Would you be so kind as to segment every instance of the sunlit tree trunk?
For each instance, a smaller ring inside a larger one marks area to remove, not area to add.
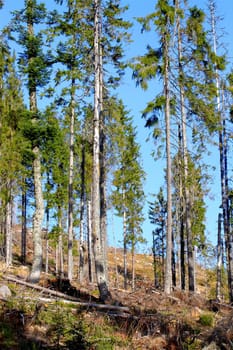
[[[84,273],[84,253],[85,249],[84,244],[84,218],[85,198],[85,148],[84,144],[84,140],[82,146],[81,144],[82,149],[81,170],[81,186],[80,207],[80,225],[79,246],[79,281],[81,282],[83,281]]]
[[[127,279],[128,275],[127,270],[127,242],[126,223],[126,212],[124,208],[123,211],[123,261],[124,279],[124,288],[126,291],[127,287]],[[125,198],[124,197],[124,193],[123,194],[123,198]],[[123,204],[124,202],[124,200],[125,199],[123,199]]]
[[[73,86],[71,97],[70,123],[70,133],[69,158],[69,187],[68,192],[69,196],[68,201],[68,279],[71,281],[73,277],[73,205],[74,201],[73,194],[73,183],[74,161],[74,132],[75,110],[75,97],[74,93],[75,79],[72,79],[72,88]]]
[[[181,146],[182,142],[181,135],[181,126],[179,122],[178,124],[178,150],[177,165],[178,171],[176,177],[176,181],[178,185],[177,188],[177,194],[175,206],[176,228],[176,238],[175,236],[177,249],[176,255],[177,257],[177,274],[176,287],[181,290],[181,230],[182,216],[183,218],[182,211],[182,180],[181,176],[182,162],[181,156],[182,158],[182,151]]]
[[[175,288],[177,286],[176,269],[176,262],[175,245],[175,239],[174,232],[172,229],[172,284]]]
[[[22,207],[21,210],[22,223],[21,232],[21,255],[22,263],[25,264],[26,262],[26,247],[27,229],[27,197],[26,182],[22,189],[21,202]]]
[[[134,243],[131,250],[132,260],[132,281],[131,286],[132,284],[132,289],[134,292],[135,288],[135,250]]]
[[[43,252],[42,245],[42,240],[41,233],[42,223],[44,215],[44,207],[42,186],[41,169],[41,156],[38,144],[34,145],[32,150],[34,159],[33,162],[33,171],[34,187],[35,209],[33,217],[33,232],[34,254],[31,272],[29,278],[30,282],[36,283],[39,281],[42,269]],[[33,116],[32,122],[35,124],[37,123],[36,115],[38,111],[37,110],[37,106],[36,85],[34,79],[34,72],[30,70],[28,79],[29,81],[29,106]],[[33,11],[33,5],[30,0],[27,0],[27,6],[29,7],[28,24],[28,33],[30,37],[34,36],[33,21],[33,17],[29,11]],[[29,52],[29,64],[34,61],[35,57],[30,55],[31,53]]]
[[[6,246],[6,266],[8,267],[12,265],[12,224],[11,225],[12,219],[12,199],[10,195],[9,194],[9,198],[7,198],[6,209],[5,224],[5,228]],[[9,188],[9,192],[10,194],[10,190]]]
[[[105,119],[103,101],[104,82],[103,79],[103,70],[102,43],[100,43],[100,71],[99,69],[100,77],[100,112],[101,110],[100,117],[100,223],[101,241],[103,253],[104,261],[104,266],[106,278],[108,278],[107,263],[107,209],[106,196],[107,198],[106,189],[106,161],[105,156],[106,158],[105,145],[106,141],[105,130]],[[100,36],[101,38],[101,31]]]
[[[64,267],[63,250],[63,236],[62,231],[63,233],[62,221],[62,217],[60,217],[59,220],[58,225],[59,229],[58,246],[58,252],[59,270],[59,276],[62,280],[64,277]]]
[[[48,273],[49,267],[49,241],[48,237],[49,229],[49,214],[50,212],[48,207],[47,205],[46,212],[46,227],[45,244],[45,272]]]
[[[164,65],[165,69],[164,74],[164,92],[166,100],[165,111],[166,135],[166,171],[167,193],[167,225],[166,248],[166,255],[165,276],[165,280],[164,289],[165,293],[170,294],[172,287],[172,268],[171,264],[172,260],[172,190],[171,157],[170,132],[170,99],[169,76],[169,57],[168,40],[165,32],[164,39]]]
[[[222,244],[221,231],[222,215],[223,214],[219,213],[218,218],[218,230],[217,249],[217,272],[216,291],[216,299],[220,301],[221,299],[221,282],[222,264]]]
[[[39,281],[42,268],[42,261],[43,255],[42,242],[41,231],[44,212],[43,194],[42,189],[41,170],[40,151],[38,146],[33,148],[34,159],[33,163],[34,183],[35,205],[35,210],[33,218],[33,231],[34,251],[34,255],[32,267],[29,279],[31,283],[32,282],[36,283]]]
[[[100,99],[100,39],[99,35],[100,31],[99,25],[100,25],[100,0],[94,0],[94,56],[95,78],[94,107],[93,134],[93,161],[92,184],[92,234],[94,257],[95,261],[96,277],[100,295],[100,299],[104,301],[110,297],[110,294],[108,288],[106,275],[104,258],[100,228],[100,155],[100,118],[101,108]]]
[[[92,233],[91,214],[91,202],[89,199],[87,202],[87,220],[88,224],[87,231],[88,249],[88,269],[89,281],[92,282],[93,282],[93,256],[92,237]]]
[[[186,126],[187,122],[186,118],[185,97],[184,87],[182,83],[183,76],[182,59],[182,44],[180,24],[180,20],[178,15],[177,22],[178,46],[179,73],[180,79],[179,90],[180,88],[180,100],[182,132],[182,145],[183,165],[184,169],[183,173],[183,177],[185,205],[185,220],[186,224],[187,244],[188,266],[188,281],[189,291],[195,291],[195,274],[194,276],[195,263],[193,251],[193,245],[191,221],[191,208],[190,189],[188,183],[188,156],[187,137]],[[179,0],[176,0],[176,7],[179,8]]]

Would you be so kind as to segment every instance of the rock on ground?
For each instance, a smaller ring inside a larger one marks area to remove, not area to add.
[[[215,342],[211,342],[209,345],[205,346],[202,350],[220,350],[220,349],[216,344]]]
[[[1,286],[0,287],[0,298],[6,299],[10,297],[11,297],[12,294],[9,288],[7,287],[9,286],[3,285]]]

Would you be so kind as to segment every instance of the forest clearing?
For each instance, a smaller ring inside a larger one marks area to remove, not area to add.
[[[197,272],[197,292],[193,293],[177,290],[168,295],[154,287],[153,256],[146,254],[136,254],[135,265],[135,272],[136,278],[134,291],[129,284],[127,290],[124,289],[123,266],[123,253],[122,249],[109,248],[108,254],[109,268],[109,286],[111,294],[111,300],[104,304],[99,299],[96,282],[79,284],[77,275],[71,285],[67,278],[60,279],[52,273],[42,274],[39,284],[32,284],[27,281],[30,270],[30,264],[22,266],[18,256],[14,253],[14,265],[7,269],[5,264],[1,263],[0,286],[9,287],[10,295],[4,295],[0,287],[0,348],[8,350],[29,349],[67,349],[94,350],[111,349],[140,350],[149,349],[154,350],[197,349],[232,349],[233,335],[233,308],[226,302],[220,302],[210,298],[215,294],[216,284],[216,272],[199,266]],[[51,271],[55,270],[55,251],[50,249],[50,265]],[[129,267],[129,282],[131,282],[132,272]]]
[[[152,0],[147,2],[128,0],[30,0],[0,1],[0,269],[1,286],[0,348],[7,349],[171,349],[231,350],[233,346],[232,306],[233,302],[233,210],[232,163],[233,77],[231,45],[229,51],[222,23],[228,23],[217,11],[224,10],[227,19],[230,5],[217,0],[207,0],[205,4],[199,0]],[[139,93],[135,94],[127,90],[132,82]],[[141,120],[144,138],[138,137]],[[148,190],[148,177],[151,182]]]

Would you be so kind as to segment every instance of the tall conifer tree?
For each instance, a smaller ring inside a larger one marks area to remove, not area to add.
[[[116,169],[113,174],[113,183],[114,187],[112,195],[112,201],[117,213],[117,215],[123,218],[123,226],[124,276],[124,288],[127,289],[127,267],[128,263],[127,258],[128,247],[131,246],[132,260],[134,262],[134,253],[136,244],[143,241],[141,225],[143,221],[143,212],[142,214],[144,198],[143,183],[145,175],[140,162],[140,150],[136,140],[136,131],[132,124],[132,118],[128,116],[128,113],[125,109],[122,101],[115,101],[114,111],[115,117],[114,135],[113,139],[117,150],[116,163]],[[132,282],[134,286],[134,278]]]
[[[110,294],[108,288],[104,257],[100,227],[100,200],[101,202],[100,193],[100,123],[102,110],[101,97],[102,93],[101,89],[103,88],[100,83],[100,79],[101,75],[100,70],[102,69],[100,60],[101,50],[100,46],[101,44],[101,32],[100,28],[101,24],[101,0],[95,0],[94,3],[94,73],[94,108],[93,131],[93,159],[92,182],[92,235],[95,265],[97,282],[100,294],[100,297],[103,301],[109,298]]]
[[[38,282],[42,268],[42,239],[41,235],[42,223],[44,216],[44,208],[42,184],[41,154],[40,147],[40,115],[37,104],[37,92],[39,88],[44,86],[48,82],[49,76],[48,65],[47,67],[48,58],[43,52],[42,45],[43,41],[41,32],[35,33],[35,25],[42,23],[46,17],[45,5],[39,3],[35,0],[25,0],[25,11],[21,12],[16,12],[10,30],[18,33],[18,37],[15,39],[25,50],[20,54],[19,65],[25,79],[29,94],[29,99],[30,119],[28,122],[26,133],[31,142],[33,157],[33,179],[34,191],[35,209],[33,217],[33,229],[34,255],[31,273],[29,279],[33,282]]]
[[[175,9],[173,5],[168,1],[157,1],[154,12],[144,18],[139,18],[139,21],[142,25],[143,30],[151,30],[151,22],[155,27],[155,29],[159,35],[160,45],[159,49],[152,49],[149,45],[146,55],[136,58],[136,63],[132,65],[134,71],[133,76],[136,81],[142,88],[147,89],[149,81],[157,76],[163,76],[163,96],[158,96],[151,102],[150,102],[145,110],[144,116],[147,117],[148,113],[153,115],[147,120],[147,126],[153,126],[158,119],[158,111],[164,111],[166,138],[166,170],[167,204],[167,225],[166,238],[167,242],[166,247],[166,257],[165,280],[164,291],[169,294],[171,292],[172,284],[171,251],[172,253],[172,188],[171,159],[170,123],[171,113],[171,99],[170,76],[171,55],[170,51],[172,27],[174,23]]]
[[[13,238],[12,233],[13,215],[13,209],[15,205],[15,199],[21,186],[25,172],[23,166],[23,155],[27,148],[27,143],[23,136],[21,128],[23,116],[25,112],[22,95],[22,86],[15,68],[15,56],[11,56],[9,49],[3,40],[0,52],[1,69],[0,78],[1,83],[0,106],[0,123],[1,127],[0,140],[0,178],[2,186],[0,188],[0,201],[1,205],[0,220],[3,234],[5,235],[4,240],[6,265],[8,266],[12,264],[12,250]]]
[[[229,298],[232,303],[233,299],[233,241],[232,234],[230,231],[229,201],[228,174],[228,154],[226,136],[226,124],[225,109],[223,85],[225,85],[220,81],[222,80],[220,75],[223,67],[219,66],[217,59],[214,64],[215,74],[215,80],[217,93],[216,102],[216,113],[219,119],[219,128],[218,135],[219,139],[218,143],[219,149],[220,171],[221,187],[221,195],[222,199],[221,203],[223,224],[223,228],[225,240],[227,260],[228,272],[228,282]],[[216,26],[217,22],[216,7],[216,3],[214,0],[210,0],[208,2],[211,20],[212,37],[214,56],[217,57],[219,46]],[[221,248],[221,240],[219,236],[218,243],[218,252]],[[221,236],[221,230],[220,228],[217,234]],[[219,292],[217,296],[219,299]],[[220,227],[221,228],[221,223],[219,223]],[[221,215],[218,217],[221,218]]]

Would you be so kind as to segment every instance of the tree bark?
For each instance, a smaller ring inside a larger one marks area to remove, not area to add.
[[[40,151],[39,147],[36,143],[33,147],[32,151],[34,156],[33,165],[34,191],[35,205],[35,209],[33,217],[33,232],[34,254],[31,272],[29,278],[30,282],[36,283],[39,281],[42,269],[42,262],[43,258],[42,251],[42,247],[41,228],[44,215],[44,209],[43,196],[41,174],[41,166]],[[33,118],[32,120],[33,124],[37,124],[37,106],[36,85],[32,83],[29,83],[29,97],[30,111],[32,112]],[[28,32],[30,36],[34,36],[33,20],[31,15],[28,19]],[[35,58],[29,51],[29,63],[31,63]],[[33,72],[29,72],[29,82],[34,80]],[[31,1],[27,0],[27,5],[31,6],[30,2]],[[30,9],[31,11],[34,9]]]
[[[74,132],[75,110],[75,98],[74,93],[75,79],[72,79],[72,87],[73,87],[71,96],[71,100],[70,123],[70,134],[69,157],[69,187],[68,191],[69,195],[68,202],[68,278],[71,282],[72,281],[73,277],[73,201],[74,203],[73,194],[73,181],[74,159]]]
[[[42,269],[43,252],[42,245],[41,229],[44,213],[43,192],[42,192],[41,169],[40,152],[39,147],[35,146],[33,150],[34,158],[33,164],[34,182],[34,187],[35,201],[36,205],[34,214],[33,219],[33,235],[34,251],[34,255],[32,267],[29,279],[30,282],[36,283],[39,281]]]
[[[12,200],[10,194],[8,200],[7,198],[6,209],[6,220],[5,224],[6,248],[6,266],[8,267],[12,265],[12,227],[11,223],[12,213]],[[9,191],[10,193],[10,190]]]
[[[21,255],[22,263],[25,264],[26,262],[26,247],[27,229],[27,194],[26,185],[26,181],[24,181],[25,187],[22,188],[22,220],[21,245]]]
[[[59,228],[58,245],[58,261],[59,265],[58,266],[59,272],[59,276],[61,279],[64,278],[64,270],[63,247],[63,238],[62,231],[63,233],[62,222],[62,213],[59,218],[58,224]],[[58,210],[61,212],[61,209]]]
[[[180,256],[181,274],[181,289],[184,290],[185,290],[186,271],[185,266],[185,245],[184,228],[183,219],[181,219],[180,230]]]
[[[47,204],[46,211],[46,227],[45,244],[45,273],[48,273],[49,267],[49,238],[48,240],[49,227],[50,211],[48,206]]]
[[[131,253],[132,255],[132,281],[131,286],[132,284],[132,289],[134,292],[135,288],[135,248],[133,245]]]
[[[222,246],[221,231],[222,215],[223,214],[219,213],[218,218],[218,230],[217,249],[217,272],[216,291],[216,299],[220,301],[221,299],[221,281],[222,263]]]
[[[165,111],[166,135],[166,170],[167,192],[167,224],[166,247],[166,257],[165,276],[165,280],[164,289],[165,293],[170,294],[172,289],[172,268],[171,264],[172,258],[172,201],[172,191],[171,189],[172,185],[171,162],[170,137],[170,99],[169,76],[169,57],[168,40],[166,32],[164,35],[164,57],[165,63],[164,61],[165,66],[164,85],[164,92],[166,100]]]
[[[123,215],[123,260],[124,278],[124,288],[126,291],[127,287],[127,281],[128,277],[127,268],[127,245],[126,238],[127,240],[126,233],[126,213],[124,208]],[[123,194],[123,204],[124,202],[124,192]]]
[[[228,275],[228,284],[229,296],[230,302],[233,302],[233,240],[232,235],[229,230],[230,225],[229,218],[229,201],[228,186],[227,153],[227,144],[225,136],[225,119],[222,114],[220,96],[221,93],[220,88],[220,82],[219,73],[217,67],[215,69],[216,77],[217,101],[217,106],[216,111],[219,115],[219,144],[220,166],[221,192],[222,200],[222,205],[223,225],[224,233],[226,248],[227,259]],[[213,46],[214,52],[217,56],[217,42],[216,27],[215,6],[214,1],[210,0],[209,3],[211,18],[212,31],[213,41]],[[222,108],[224,111],[224,106]]]
[[[92,260],[93,254],[92,237],[92,233],[91,214],[91,204],[90,200],[88,201],[87,202],[87,219],[88,225],[87,230],[88,248],[88,269],[89,281],[92,282],[93,282],[93,258]]]
[[[175,245],[175,240],[174,233],[172,230],[172,283],[173,287],[176,287],[177,286],[176,269],[176,262]]]
[[[105,118],[103,100],[104,83],[103,70],[103,43],[101,42],[99,44],[99,74],[100,74],[99,78],[100,86],[99,84],[100,92],[99,90],[100,110],[100,223],[101,241],[103,253],[105,274],[106,276],[106,280],[108,279],[107,256],[107,209],[106,178],[106,156],[105,147],[106,143],[105,126]],[[102,35],[102,16],[100,16],[99,35],[101,41]]]
[[[99,35],[100,31],[99,27],[100,23],[100,0],[95,0],[94,3],[94,55],[95,79],[94,106],[93,135],[93,161],[92,184],[92,235],[95,264],[97,282],[100,295],[100,299],[104,301],[108,299],[110,295],[108,288],[105,270],[104,253],[103,255],[100,227],[100,112],[101,114],[100,106],[101,108],[100,101],[100,39]]]
[[[182,83],[183,72],[182,61],[182,44],[180,24],[180,20],[178,15],[177,20],[178,47],[179,72],[180,79],[181,83],[179,84],[180,96],[181,117],[182,123],[182,149],[184,172],[184,179],[183,183],[184,187],[185,209],[185,216],[187,239],[188,263],[188,281],[189,291],[195,291],[195,277],[194,273],[195,265],[194,267],[195,262],[193,252],[193,239],[192,235],[191,214],[191,208],[190,189],[188,185],[188,155],[187,138],[186,125],[187,121],[186,121],[185,96],[184,87]],[[176,0],[176,6],[178,9],[180,5],[178,0]]]
[[[84,219],[85,199],[85,140],[83,140],[83,142],[81,146],[82,150],[81,155],[82,153],[81,166],[81,187],[80,206],[80,225],[79,246],[79,281],[82,282],[84,277]]]

